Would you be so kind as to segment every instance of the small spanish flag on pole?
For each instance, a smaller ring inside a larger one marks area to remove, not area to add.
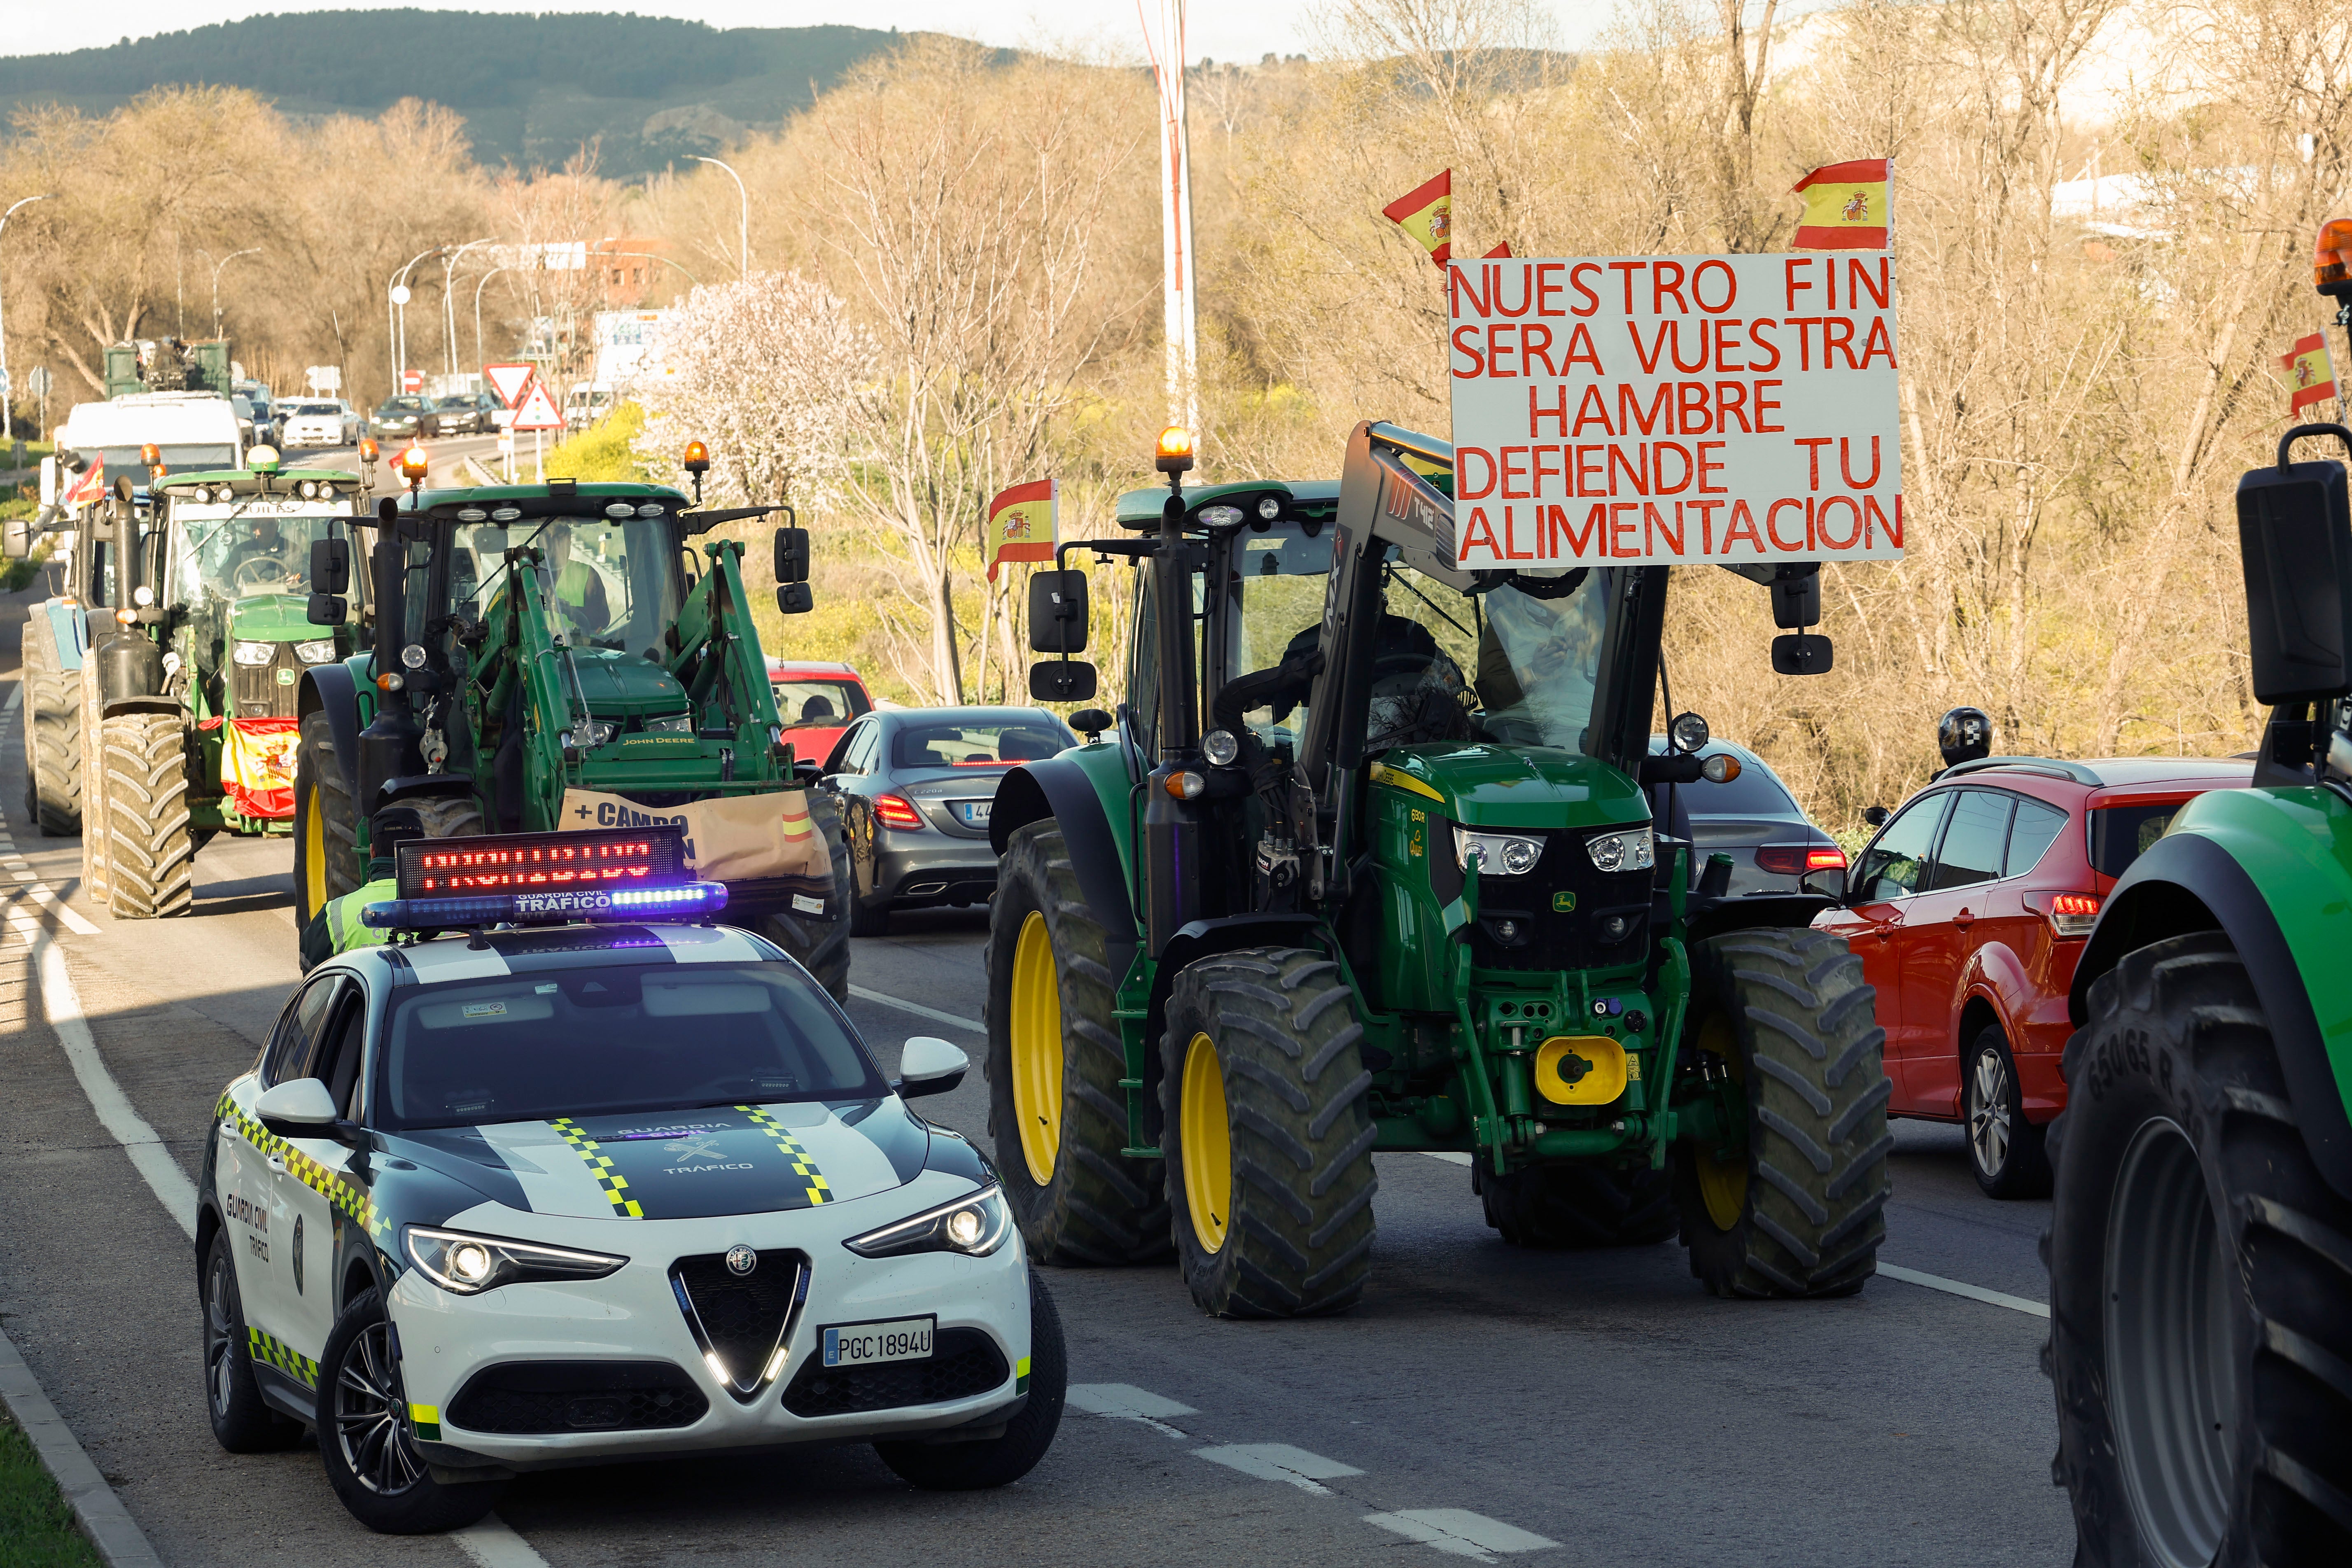
[[[1052,562],[1058,541],[1057,480],[1050,479],[1013,486],[999,493],[990,503],[988,520],[990,551],[986,576],[992,583],[997,578],[999,564],[1004,562]]]
[[[1451,220],[1450,168],[1382,208],[1383,214],[1429,251],[1434,264],[1442,268],[1450,260]]]
[[[2332,399],[2336,395],[2329,354],[2322,333],[2315,333],[2296,341],[2281,360],[2290,377],[2290,413],[2298,413],[2312,404]]]
[[[1813,170],[1791,189],[1803,197],[1805,210],[1791,243],[1794,249],[1886,249],[1889,244],[1891,159],[1864,159],[1835,163]]]

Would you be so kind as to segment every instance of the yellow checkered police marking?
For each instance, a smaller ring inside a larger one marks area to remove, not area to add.
[[[391,1226],[375,1213],[372,1201],[362,1188],[313,1159],[246,1114],[236,1103],[232,1096],[225,1091],[216,1107],[216,1117],[233,1126],[247,1142],[263,1154],[278,1156],[289,1173],[327,1198],[331,1205],[379,1241],[390,1241]]]
[[[1019,1359],[1016,1364],[1016,1393],[1027,1393],[1031,1373],[1032,1358],[1024,1356]]]
[[[599,1143],[570,1118],[562,1118],[549,1123],[580,1155],[609,1201],[617,1217],[642,1219],[646,1216],[636,1200],[626,1195],[627,1179],[615,1169],[610,1157],[604,1153]]]
[[[248,1352],[254,1359],[263,1362],[297,1381],[307,1388],[316,1388],[319,1368],[317,1363],[258,1329],[248,1326]]]
[[[766,1132],[791,1162],[793,1172],[803,1181],[808,1203],[813,1207],[830,1201],[834,1198],[828,1184],[808,1153],[790,1132],[762,1110],[752,1106],[738,1106],[754,1123]]]
[[[441,1435],[439,1412],[436,1406],[411,1403],[408,1406],[409,1415],[415,1436],[428,1440],[438,1440]]]

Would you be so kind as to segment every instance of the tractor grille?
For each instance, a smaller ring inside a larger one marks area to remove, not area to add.
[[[671,1269],[672,1285],[690,1324],[727,1368],[726,1377],[739,1399],[754,1387],[782,1341],[802,1289],[808,1259],[798,1250],[771,1249],[758,1252],[756,1266],[749,1275],[738,1276],[728,1268],[724,1254],[677,1258]]]
[[[277,644],[272,662],[264,666],[249,666],[228,661],[232,672],[235,718],[295,717],[302,665],[290,644]]]
[[[1647,870],[1602,873],[1594,867],[1584,845],[1599,830],[1577,829],[1545,833],[1546,848],[1535,869],[1525,878],[1480,878],[1479,918],[1472,936],[1473,963],[1482,968],[1549,972],[1580,970],[1633,963],[1647,950],[1654,873]],[[1623,920],[1623,931],[1612,940],[1605,934],[1605,922],[1613,916]],[[1564,893],[1572,908],[1558,908]]]
[[[953,1328],[937,1331],[930,1359],[831,1369],[814,1359],[804,1364],[783,1395],[783,1407],[799,1416],[809,1418],[945,1403],[982,1394],[1003,1385],[1011,1374],[1003,1357],[990,1336],[973,1328]]]
[[[525,1362],[494,1365],[476,1374],[449,1405],[449,1424],[471,1431],[510,1435],[679,1428],[698,1422],[708,1411],[708,1400],[683,1370],[667,1363]]]

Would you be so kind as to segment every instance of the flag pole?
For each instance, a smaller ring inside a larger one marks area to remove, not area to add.
[[[1160,193],[1163,264],[1163,308],[1169,422],[1192,429],[1197,428],[1197,312],[1195,308],[1190,166],[1184,73],[1186,42],[1183,0],[1148,0],[1158,11],[1156,28],[1145,0],[1136,0],[1157,85],[1160,126]]]

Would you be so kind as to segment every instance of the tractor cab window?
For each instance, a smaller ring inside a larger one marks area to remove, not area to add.
[[[656,647],[663,629],[678,615],[681,595],[669,521],[662,517],[623,520],[584,516],[527,519],[511,525],[458,525],[448,587],[454,608],[474,619],[489,619],[506,588],[507,550],[534,545],[543,552],[539,578],[541,596],[553,607],[570,645],[636,655]]]
[[[1278,683],[1242,718],[1274,752],[1292,748],[1306,727],[1311,679],[1303,663],[1317,648],[1332,557],[1332,531],[1320,528],[1312,538],[1294,523],[1241,534],[1234,542],[1226,570],[1226,644],[1224,664],[1228,680],[1299,661],[1297,676]]]
[[[1397,745],[1463,739],[1582,752],[1592,709],[1606,620],[1611,573],[1579,570],[1546,577],[1524,574],[1483,593],[1465,593],[1403,563],[1392,547],[1382,569],[1382,616],[1373,663],[1367,753]]]
[[[247,505],[221,504],[194,507],[175,503],[172,511],[166,567],[167,601],[201,616],[205,607],[266,596],[306,596],[311,544],[325,538],[352,539],[352,518],[337,515],[295,515],[257,511]],[[357,614],[361,574],[354,574],[352,613]]]

